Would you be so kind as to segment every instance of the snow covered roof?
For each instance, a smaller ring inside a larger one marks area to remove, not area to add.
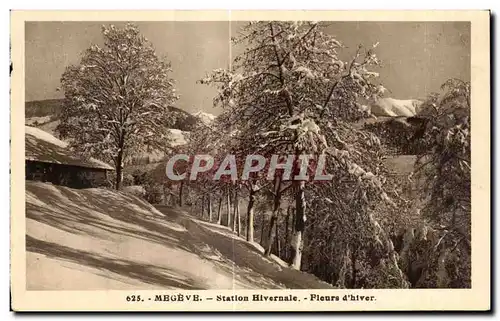
[[[115,169],[106,163],[93,158],[85,159],[76,155],[69,149],[67,143],[42,130],[41,129],[29,126],[25,126],[25,160],[49,163],[61,164],[100,169],[113,170]]]

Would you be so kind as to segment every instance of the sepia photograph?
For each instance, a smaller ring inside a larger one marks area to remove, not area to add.
[[[324,15],[290,19],[273,14],[247,16],[241,11],[237,19],[103,19],[46,19],[17,18],[23,31],[11,46],[22,48],[21,65],[13,63],[12,96],[16,90],[19,116],[12,116],[12,148],[21,148],[11,180],[19,179],[16,211],[11,211],[12,229],[21,235],[10,243],[22,269],[16,271],[20,291],[41,297],[71,291],[123,293],[113,300],[125,306],[170,310],[168,303],[189,305],[217,303],[220,310],[256,310],[250,304],[274,304],[263,311],[297,303],[303,309],[335,309],[351,303],[350,309],[374,310],[382,295],[372,290],[405,290],[418,298],[426,288],[444,291],[481,290],[483,306],[489,309],[489,98],[489,58],[477,69],[472,57],[489,57],[489,12],[469,12],[471,18],[426,19],[424,13],[386,19],[368,19],[341,19]],[[480,45],[473,46],[472,17],[485,25],[487,34],[480,34]],[[398,306],[396,291],[384,309]],[[475,282],[479,270],[486,281]],[[454,300],[453,308],[467,308]]]

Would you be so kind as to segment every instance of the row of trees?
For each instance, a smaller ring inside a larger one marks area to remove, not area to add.
[[[217,161],[232,153],[239,167],[247,155],[312,155],[316,159],[325,154],[327,172],[333,175],[333,180],[316,184],[306,180],[282,181],[278,170],[270,181],[263,174],[254,173],[246,180],[241,181],[226,175],[223,180],[215,181],[207,174],[175,183],[165,179],[163,165],[156,183],[177,196],[178,205],[183,206],[183,195],[187,195],[211,221],[226,225],[250,242],[254,242],[254,227],[258,226],[265,255],[276,254],[290,263],[291,267],[308,271],[327,281],[342,287],[386,287],[403,288],[417,285],[415,279],[430,278],[435,286],[470,286],[470,208],[470,127],[468,117],[470,111],[469,84],[456,80],[446,82],[444,96],[431,95],[421,114],[397,131],[363,128],[352,125],[368,115],[360,102],[382,95],[385,89],[377,82],[379,63],[374,47],[359,46],[352,57],[345,59],[345,48],[342,43],[324,31],[324,25],[316,22],[284,22],[268,21],[248,23],[232,41],[246,49],[232,61],[231,69],[217,69],[199,81],[217,89],[213,104],[223,110],[212,124],[199,124],[191,134],[189,144],[171,150],[168,146],[168,127],[176,118],[167,106],[177,100],[172,80],[167,77],[171,66],[157,57],[152,46],[132,24],[122,29],[103,27],[105,47],[92,46],[84,54],[80,65],[68,67],[61,80],[68,105],[63,111],[59,132],[83,153],[113,161],[117,170],[116,189],[120,188],[124,162],[135,154],[151,149],[167,152],[182,152],[190,155],[211,154]],[[423,184],[427,189],[418,188],[422,203],[404,196],[405,182],[389,175],[383,160],[390,150],[407,148],[419,154],[413,185]],[[407,238],[407,233],[423,223],[437,233],[437,242],[422,244],[428,238]],[[443,270],[443,259],[448,270],[453,262],[461,261],[456,270],[447,272],[448,281],[436,281]],[[411,256],[420,251],[425,252],[423,265],[415,272]],[[190,164],[178,162],[174,171],[189,174]],[[404,131],[404,141],[394,132]],[[421,213],[413,210],[423,203]],[[298,162],[293,171],[301,170]]]
[[[265,254],[269,256],[276,237],[278,214],[282,203],[293,204],[294,218],[290,263],[293,268],[301,270],[306,240],[336,243],[331,254],[351,271],[360,270],[360,264],[368,264],[372,270],[381,269],[394,278],[397,287],[407,287],[403,274],[398,267],[392,241],[369,209],[382,202],[394,205],[385,191],[378,167],[382,156],[378,138],[369,132],[353,128],[352,124],[365,116],[360,99],[369,99],[383,92],[383,87],[374,83],[378,74],[374,71],[379,62],[372,48],[359,47],[353,57],[346,62],[339,58],[345,46],[324,31],[322,24],[309,22],[257,22],[248,24],[233,42],[245,46],[244,52],[235,58],[231,70],[216,70],[200,81],[216,87],[219,93],[213,102],[223,109],[210,134],[201,134],[216,143],[203,146],[221,155],[231,153],[242,156],[252,154],[269,155],[273,154],[288,155],[327,155],[327,171],[334,176],[333,180],[322,184],[312,184],[304,180],[283,182],[277,177],[269,184],[265,177],[253,177],[244,183],[248,199],[247,218],[247,239],[252,242],[253,208],[255,195],[265,192],[269,194],[271,213]],[[309,226],[314,234],[308,237],[305,228]],[[355,271],[350,278],[357,280]],[[196,153],[205,152],[194,147]],[[312,267],[318,262],[309,262]]]

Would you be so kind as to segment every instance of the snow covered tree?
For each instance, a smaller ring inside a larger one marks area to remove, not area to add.
[[[428,288],[470,287],[471,250],[470,246],[471,212],[470,183],[470,83],[457,79],[449,79],[442,86],[440,93],[431,93],[416,116],[401,120],[399,128],[388,128],[389,123],[384,124],[377,129],[382,129],[383,140],[397,150],[412,151],[417,155],[414,171],[410,176],[410,183],[416,191],[413,206],[418,208],[418,215],[412,215],[410,224],[403,238],[400,260],[413,286]]]
[[[84,52],[79,64],[68,66],[62,76],[61,81],[66,103],[62,111],[61,122],[57,129],[63,138],[67,138],[73,147],[84,155],[95,156],[114,163],[116,170],[116,189],[120,189],[123,165],[127,158],[145,151],[158,150],[163,152],[169,141],[168,127],[176,120],[167,107],[177,99],[172,80],[167,76],[171,71],[170,64],[158,57],[152,44],[141,34],[136,26],[128,24],[123,28],[102,26],[104,46],[93,45]]]
[[[230,197],[236,187],[236,182],[231,181],[228,176],[223,175],[221,180],[214,180],[214,176],[231,145],[231,136],[227,124],[221,121],[221,117],[217,117],[210,122],[199,122],[195,127],[190,136],[191,138],[186,147],[185,153],[191,156],[186,174],[187,174],[186,182],[193,188],[190,190],[201,198],[205,196],[211,201],[212,197],[219,202],[217,214],[217,220],[218,224],[222,224],[222,205],[224,199],[226,216],[225,225],[229,227],[235,221],[231,219],[231,213],[236,214],[235,206],[232,211]],[[208,171],[197,173],[195,181],[190,181],[191,167],[194,161],[194,155],[208,155],[212,157],[214,161],[212,168]]]
[[[310,185],[307,192],[310,203],[310,218],[306,224],[309,236],[305,245],[306,253],[304,269],[319,276],[323,279],[340,287],[355,288],[404,288],[409,287],[405,275],[399,266],[398,257],[390,233],[395,229],[391,226],[395,221],[397,226],[401,226],[408,204],[398,196],[390,179],[386,179],[383,161],[384,151],[378,138],[369,132],[357,130],[347,123],[342,123],[326,134],[328,142],[332,142],[329,152],[332,157],[327,166],[327,171],[333,175],[333,180]],[[334,147],[333,141],[337,141],[338,148]]]
[[[414,176],[415,180],[421,182],[425,203],[422,214],[436,233],[436,243],[429,249],[426,267],[419,285],[423,287],[454,287],[467,288],[471,286],[471,174],[470,115],[471,111],[470,84],[459,79],[450,79],[442,85],[443,93],[431,95],[424,108],[417,116],[422,120],[423,127],[419,139],[419,143],[423,143],[428,147],[420,154],[415,167]]]
[[[345,62],[338,55],[344,47],[338,40],[323,31],[325,25],[314,22],[285,22],[268,21],[249,23],[233,41],[246,47],[243,53],[235,58],[231,70],[218,69],[201,81],[215,86],[220,92],[213,102],[225,109],[227,121],[239,130],[236,138],[240,143],[240,152],[268,155],[273,154],[312,155],[316,157],[327,152],[330,160],[339,164],[335,168],[349,174],[359,181],[361,176],[367,176],[359,185],[361,196],[372,191],[379,199],[388,198],[375,179],[374,175],[363,170],[350,155],[359,151],[349,149],[341,139],[336,130],[342,124],[362,118],[366,113],[359,101],[381,94],[384,88],[373,83],[378,74],[369,69],[380,64],[372,48],[366,49],[360,46],[353,57]],[[294,181],[295,206],[296,210],[293,247],[293,267],[300,270],[306,215],[306,180]]]

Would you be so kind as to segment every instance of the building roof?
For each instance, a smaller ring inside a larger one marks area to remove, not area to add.
[[[25,159],[31,161],[35,161],[48,163],[61,164],[100,169],[113,170],[115,169],[106,163],[93,158],[85,159],[77,155],[68,148],[68,144],[62,141],[50,134],[38,128],[30,126],[25,126]]]

